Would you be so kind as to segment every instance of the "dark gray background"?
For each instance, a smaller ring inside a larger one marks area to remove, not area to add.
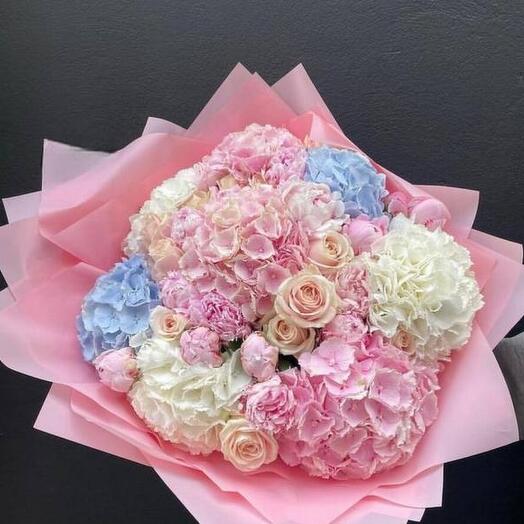
[[[412,182],[457,185],[482,191],[477,228],[522,243],[524,211],[522,125],[524,113],[524,4],[520,1],[338,1],[306,2],[201,1],[0,0],[0,197],[5,197],[39,189],[42,138],[46,137],[92,149],[117,150],[139,134],[147,116],[160,116],[187,125],[238,60],[271,82],[302,61],[346,134],[379,162]],[[194,521],[151,470],[32,430],[32,425],[49,385],[1,368],[0,373],[0,516],[6,524],[111,522],[116,523],[173,522],[180,524]],[[446,466],[444,508],[427,511],[423,524],[512,524],[524,521],[524,447],[516,445]]]

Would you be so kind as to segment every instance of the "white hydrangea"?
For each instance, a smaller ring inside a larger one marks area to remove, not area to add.
[[[244,373],[240,361],[239,352],[235,352],[221,367],[213,368],[200,364],[189,366],[180,357],[179,348],[173,343],[157,338],[152,338],[145,342],[138,353],[137,360],[141,375],[129,393],[130,402],[138,415],[145,421],[147,425],[163,438],[179,445],[194,454],[208,454],[220,448],[218,434],[237,407],[237,402],[243,391],[250,381],[250,377]]]
[[[145,201],[142,207],[138,213],[130,217],[131,229],[123,244],[123,248],[126,255],[130,256],[137,253],[146,253],[148,247],[156,233],[173,213],[191,198],[197,189],[200,179],[197,165],[189,168],[178,171],[176,175],[166,180],[152,191],[149,200]]]
[[[423,359],[447,358],[451,350],[459,348],[470,338],[472,322],[475,314],[484,304],[474,275],[471,269],[472,263],[468,251],[454,241],[450,235],[439,230],[431,231],[420,225],[416,225],[401,214],[392,220],[389,233],[373,244],[371,255],[367,257],[371,302],[369,319],[373,329],[379,330],[392,339],[400,333],[409,337],[409,348]]]

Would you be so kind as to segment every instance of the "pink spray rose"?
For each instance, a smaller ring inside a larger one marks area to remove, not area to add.
[[[276,365],[278,360],[278,349],[268,344],[266,340],[260,335],[254,333],[245,339],[241,347],[241,361],[245,372],[249,375],[260,381],[264,381],[270,378],[275,372]]]
[[[220,341],[219,337],[216,333],[205,327],[198,327],[183,333],[180,340],[181,354],[185,362],[191,365],[198,363],[202,363],[212,367],[218,367],[224,362],[220,350]]]
[[[343,232],[349,239],[355,254],[358,255],[364,252],[369,252],[372,244],[387,233],[389,222],[387,216],[382,216],[377,218],[371,219],[364,215],[360,215],[355,218],[350,219],[343,227]]]
[[[102,383],[111,389],[118,392],[127,393],[133,384],[139,373],[138,368],[133,351],[129,348],[123,348],[118,350],[108,351],[100,354],[93,362]]]

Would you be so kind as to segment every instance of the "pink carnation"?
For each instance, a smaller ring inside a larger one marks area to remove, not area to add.
[[[266,182],[275,186],[292,177],[303,177],[307,155],[304,145],[286,129],[273,127],[268,125],[251,124],[242,131],[227,135],[219,145],[202,162],[204,176],[210,185],[223,176],[232,175],[240,185],[247,185],[252,178],[258,176],[263,178]]]
[[[220,350],[220,340],[218,335],[209,329],[201,326],[183,333],[180,340],[181,354],[185,362],[191,365],[198,363],[202,363],[212,367],[218,367],[224,362]]]
[[[198,304],[194,304],[191,317],[196,325],[204,325],[217,333],[221,340],[227,342],[246,337],[251,331],[251,327],[242,313],[241,309],[234,303],[216,291],[212,291],[203,295]]]
[[[273,375],[270,379],[253,385],[249,387],[246,393],[243,404],[244,412],[246,417],[255,427],[275,434],[283,430],[289,429],[293,423],[297,402],[292,388],[283,382],[279,375]]]
[[[437,370],[428,366],[413,363],[406,354],[377,335],[369,336],[364,347],[354,350],[338,339],[330,339],[322,344],[311,354],[303,355],[300,359],[301,369],[280,374],[297,401],[292,426],[278,434],[280,455],[284,462],[292,466],[300,465],[312,475],[334,479],[365,478],[404,463],[411,457],[418,443],[437,415],[437,393],[438,387]]]
[[[100,354],[93,362],[102,383],[111,389],[118,392],[127,393],[138,376],[138,367],[133,352],[129,347],[117,350],[109,351]]]
[[[264,381],[270,378],[275,372],[276,365],[278,360],[278,349],[268,344],[264,338],[260,335],[254,333],[247,337],[244,341],[241,347],[241,361],[245,372],[249,375],[260,381]]]
[[[366,268],[361,264],[354,262],[342,269],[337,276],[335,283],[336,290],[338,295],[342,300],[344,311],[356,314],[362,317],[366,317],[369,310],[369,297],[368,278]]]
[[[335,316],[333,320],[322,329],[321,335],[324,340],[330,338],[338,338],[344,340],[346,343],[358,345],[362,343],[368,332],[368,328],[367,325],[360,316],[354,313],[343,313]]]
[[[173,271],[168,273],[166,277],[160,283],[160,292],[162,303],[167,307],[179,313],[187,315],[193,303],[199,300],[200,295],[195,287],[178,271]]]

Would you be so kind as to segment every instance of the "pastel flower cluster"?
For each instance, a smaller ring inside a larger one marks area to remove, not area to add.
[[[361,337],[357,344],[331,337],[320,344],[313,353],[304,354],[299,358],[300,367],[275,375],[269,380],[250,386],[245,396],[245,411],[247,419],[256,427],[276,435],[282,460],[290,466],[302,465],[312,476],[340,479],[364,478],[403,463],[409,458],[426,429],[436,419],[438,382],[436,369],[412,364],[407,354],[378,335]]]
[[[363,153],[321,145],[311,149],[285,129],[253,124],[241,132],[229,134],[208,156],[159,185],[130,222],[130,231],[122,246],[127,259],[99,279],[86,297],[78,321],[78,334],[84,357],[93,364],[103,384],[127,396],[136,413],[160,437],[195,455],[217,452],[241,472],[254,472],[279,458],[289,466],[300,466],[312,476],[335,479],[366,478],[407,462],[438,413],[439,373],[453,353],[468,341],[474,316],[483,304],[468,251],[444,231],[450,213],[438,200],[386,192],[386,178]]]

